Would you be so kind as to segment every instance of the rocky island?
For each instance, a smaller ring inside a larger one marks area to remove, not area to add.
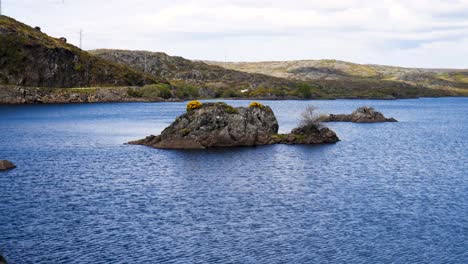
[[[10,170],[16,168],[16,166],[11,162],[7,160],[0,160],[0,171],[5,171]]]
[[[349,115],[345,114],[337,114],[339,115],[330,114],[329,116],[325,116],[321,118],[321,122],[344,122],[367,123],[390,122],[399,122],[393,118],[386,118],[381,112],[375,111],[373,107],[363,106],[365,107],[360,107],[350,114]]]
[[[209,103],[203,104],[198,101],[191,101],[187,106],[187,113],[180,116],[158,136],[150,136],[145,139],[129,142],[129,144],[150,146],[151,147],[165,149],[200,149],[220,147],[253,146],[275,144],[312,144],[335,143],[340,140],[333,131],[325,127],[317,126],[313,123],[304,125],[293,130],[288,134],[278,134],[279,125],[275,116],[271,108],[255,102],[251,103],[249,107],[239,107],[235,108],[224,103]]]

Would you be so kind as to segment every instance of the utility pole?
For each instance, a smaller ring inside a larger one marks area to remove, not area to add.
[[[84,30],[80,29],[79,34],[79,48],[82,49],[82,41],[83,31]]]
[[[0,0],[0,17],[2,14],[2,1]]]
[[[144,73],[148,72],[147,71],[147,56],[145,53],[144,60]]]

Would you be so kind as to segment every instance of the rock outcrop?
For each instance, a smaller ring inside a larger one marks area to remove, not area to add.
[[[42,32],[6,16],[0,16],[0,83],[3,84],[33,87],[61,87],[66,88],[70,87],[111,86],[142,86],[146,84],[163,83],[168,82],[163,79],[148,75],[124,65],[102,59],[67,43],[62,39],[53,38]]]
[[[6,262],[5,258],[3,258],[0,254],[0,264],[7,264],[7,260]]]
[[[271,108],[267,106],[253,107],[241,107],[235,108],[224,103],[207,103],[198,109],[190,110],[186,113],[180,116],[158,136],[150,136],[141,140],[129,142],[129,144],[150,146],[150,147],[166,149],[202,149],[216,147],[252,146],[274,144],[310,144],[333,143],[340,141],[335,133],[327,128],[300,128],[293,130],[291,134],[278,134],[278,122]]]
[[[0,160],[0,171],[5,171],[10,170],[16,168],[16,167],[12,162],[5,160]]]
[[[374,108],[365,106],[357,109],[350,115],[342,114],[335,115],[331,114],[328,116],[321,118],[321,122],[347,122],[366,123],[389,122],[397,122],[397,120],[393,118],[386,118],[383,114],[379,112],[374,110]]]
[[[317,127],[314,125],[307,125],[309,126],[295,128],[288,134],[282,134],[272,137],[272,144],[308,144],[306,145],[315,144],[320,144],[335,143],[340,141],[335,132],[326,127]]]
[[[220,86],[224,89],[229,90],[236,87],[235,91],[249,87],[254,87],[263,86],[273,88],[293,87],[295,84],[293,81],[259,74],[255,74],[226,69],[219,66],[209,65],[200,61],[192,61],[176,56],[170,56],[164,53],[158,52],[121,50],[102,49],[90,51],[90,53],[103,59],[126,65],[134,69],[142,72],[146,72],[157,78],[171,80],[177,83],[182,81],[202,88],[214,92],[215,88]]]

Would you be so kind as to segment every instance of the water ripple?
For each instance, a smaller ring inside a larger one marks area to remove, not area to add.
[[[468,100],[463,98],[386,101],[272,101],[263,103],[270,104],[279,118],[282,133],[296,126],[296,119],[307,104],[314,104],[324,113],[347,113],[362,105],[371,105],[402,122],[387,124],[359,124],[339,123],[330,125],[343,141],[331,146],[274,146],[196,151],[166,151],[121,144],[161,131],[174,117],[183,112],[184,104],[148,103],[79,105],[0,106],[0,157],[13,160],[19,168],[0,175],[0,252],[12,263],[318,263],[468,263],[468,221],[468,106]],[[247,105],[246,101],[230,101],[235,105]]]

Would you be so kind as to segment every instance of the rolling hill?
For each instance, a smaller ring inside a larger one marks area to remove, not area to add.
[[[189,86],[201,90],[201,95],[211,97],[221,96],[226,97],[241,96],[240,90],[249,89],[254,89],[257,87],[269,87],[286,91],[294,89],[296,82],[283,78],[279,78],[266,75],[226,69],[220,66],[210,65],[200,61],[193,61],[176,56],[170,56],[161,52],[138,51],[122,50],[100,49],[91,51],[90,53],[109,61],[124,64],[136,70],[150,74],[158,78],[163,78],[169,80],[173,86],[181,88]]]
[[[398,82],[431,89],[442,93],[447,92],[455,94],[468,95],[468,70],[408,68],[389,66],[359,64],[334,60],[302,60],[298,61],[281,61],[259,62],[226,62],[206,61],[207,64],[220,66],[229,69],[242,71],[252,73],[259,73],[277,77],[310,82],[327,83],[333,83],[339,81],[347,81],[351,84],[354,82],[371,82],[378,81],[387,83],[390,82]]]
[[[440,89],[409,82],[378,77],[377,71],[356,64],[346,63],[339,67],[329,65],[323,60],[320,65],[302,62],[232,63],[194,61],[157,52],[121,50],[100,49],[89,52],[104,59],[124,64],[137,70],[147,72],[158,78],[167,78],[174,87],[184,87],[189,86],[199,91],[198,95],[202,97],[229,97],[275,99],[302,99],[337,98],[377,98],[386,99],[447,96],[461,95],[459,90]]]
[[[41,31],[39,27],[34,28],[5,16],[0,16],[0,102],[5,103],[66,102],[93,102],[182,100],[204,98],[304,99],[368,98],[387,99],[450,96],[468,96],[468,71],[458,70],[413,69],[374,65],[363,65],[333,60],[237,63],[232,63],[193,61],[159,52],[101,49],[90,51],[84,51],[67,43],[66,39],[51,37]]]

